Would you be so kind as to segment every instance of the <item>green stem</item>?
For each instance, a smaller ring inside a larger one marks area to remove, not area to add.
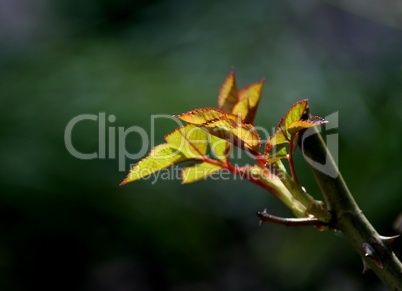
[[[350,192],[317,128],[313,128],[314,134],[309,134],[305,140],[301,139],[301,146],[304,154],[311,159],[326,166],[321,169],[310,165],[313,173],[323,195],[332,214],[331,226],[341,231],[364,261],[366,266],[372,269],[387,287],[391,290],[402,290],[402,264],[386,243],[386,242],[377,232],[367,219],[358,206]],[[338,174],[329,176],[320,170],[323,170],[327,173]],[[366,251],[368,245],[372,253]]]
[[[282,162],[280,160],[275,163],[276,167],[277,174],[279,178],[291,194],[297,200],[304,206],[306,210],[304,214],[305,218],[308,214],[312,214],[316,218],[325,222],[329,222],[331,216],[326,209],[322,208],[321,202],[315,200],[313,197],[303,190],[301,186],[293,180],[291,176],[289,176]]]
[[[307,208],[308,207],[310,203],[314,202],[314,199],[302,190],[301,186],[290,176],[288,174],[285,167],[281,161],[282,160],[280,160],[275,163],[276,167],[277,174],[279,178],[292,195],[299,201]]]

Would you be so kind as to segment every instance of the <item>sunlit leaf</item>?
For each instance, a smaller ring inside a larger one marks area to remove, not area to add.
[[[270,136],[267,143],[267,147],[266,152],[271,148],[274,146],[281,144],[288,143],[289,141],[286,136],[284,131],[282,129],[278,129],[275,133],[274,135]]]
[[[241,148],[246,148],[251,149],[255,151],[259,150],[261,144],[261,140],[259,135],[255,127],[249,124],[238,124],[232,120],[228,119],[221,119],[206,124],[204,125],[207,130],[213,135],[226,140],[231,143]]]
[[[288,130],[290,134],[294,135],[297,132],[301,130],[320,125],[327,123],[328,121],[320,117],[316,116],[313,116],[306,120],[300,120],[291,122],[287,129]]]
[[[279,144],[273,147],[267,155],[266,157],[267,159],[267,164],[270,164],[284,158],[287,158],[288,156],[287,150],[288,152],[287,145],[284,143],[280,144]]]
[[[178,118],[186,122],[196,125],[200,126],[210,122],[224,118],[225,119],[229,119],[235,121],[238,119],[235,115],[223,112],[223,111],[213,108],[202,108],[200,109],[196,109],[192,111],[179,115],[175,116]]]
[[[188,159],[185,155],[178,150],[178,148],[173,145],[167,144],[162,144],[153,148],[147,157],[142,160],[138,163],[132,168],[127,176],[120,185],[123,185],[133,181],[135,181],[148,176],[160,170],[168,167],[172,165],[177,163],[182,162]]]
[[[202,157],[206,155],[208,144],[208,133],[204,130],[198,127],[191,124],[188,124],[183,127],[178,128],[171,133],[165,136],[166,143],[173,145],[187,157],[190,158]]]
[[[218,105],[221,110],[228,113],[232,112],[234,105],[237,103],[238,99],[238,91],[235,78],[235,72],[233,69],[231,72],[225,80],[220,90],[218,98]]]
[[[228,159],[230,147],[230,143],[223,139],[217,137],[213,135],[210,135],[210,143],[211,151],[213,155],[213,157],[221,161],[226,162]]]
[[[204,127],[211,134],[243,148],[249,148],[257,151],[259,149],[261,141],[257,131],[251,124],[238,123],[238,117],[234,115],[225,113],[221,111],[211,108],[207,108],[203,109],[199,109],[177,116],[178,118],[191,124]]]
[[[248,123],[253,124],[262,92],[263,82],[264,81],[260,81],[249,86],[243,89],[239,93],[239,99],[238,103],[234,107],[232,113],[235,115],[239,115],[244,123]]]
[[[202,163],[193,165],[193,166],[188,167],[184,168],[181,174],[181,176],[183,183],[191,183],[205,178],[217,172],[223,168],[221,166],[205,162]]]
[[[264,154],[267,159],[267,164],[275,162],[279,160],[287,157],[287,150],[289,142],[288,135],[285,128],[285,120],[286,119],[282,118],[278,125],[277,130],[268,140],[265,146]]]
[[[299,121],[302,117],[308,105],[308,101],[309,100],[305,99],[294,104],[289,110],[285,118],[285,124],[286,129],[288,129],[291,123],[295,121]]]
[[[289,140],[287,136],[287,133],[284,126],[284,119],[282,118],[278,125],[277,130],[274,134],[270,136],[265,146],[264,156],[265,154],[269,159],[269,154],[272,158],[275,155],[270,152],[273,151],[275,147],[279,145],[288,144]]]

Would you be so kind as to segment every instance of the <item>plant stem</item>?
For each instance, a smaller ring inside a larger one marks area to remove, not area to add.
[[[287,226],[310,226],[321,227],[325,227],[329,226],[328,223],[319,220],[315,218],[285,218],[272,215],[268,213],[267,213],[265,209],[263,212],[258,212],[256,213],[260,220],[260,223],[265,222],[270,222]]]
[[[220,166],[228,170],[232,173],[237,175],[259,186],[275,195],[279,199],[287,206],[290,208],[297,217],[304,217],[305,215],[306,207],[297,200],[293,198],[292,194],[288,190],[278,177],[269,172],[267,169],[263,169],[259,167],[238,167],[233,165],[228,162],[226,163],[205,157],[204,156],[203,161],[212,164]]]
[[[316,218],[320,220],[326,222],[330,222],[331,216],[329,212],[321,206],[321,202],[314,200],[314,198],[302,189],[302,187],[298,184],[288,175],[284,166],[280,160],[276,164],[276,169],[279,177],[282,182],[296,200],[300,202],[305,207],[306,211],[303,216],[313,215]]]
[[[289,146],[289,153],[288,160],[291,173],[293,179],[296,183],[299,187],[300,185],[300,184],[298,180],[294,165],[293,155],[294,153],[294,147],[293,149],[294,140],[295,136],[294,136],[290,139]]]
[[[257,176],[258,178],[255,177],[249,180],[256,184],[265,189],[270,189],[269,191],[282,201],[286,206],[292,210],[295,216],[300,217],[305,217],[306,208],[301,202],[294,198],[290,191],[286,187],[283,183],[278,177],[274,176],[266,175],[262,174]]]
[[[321,170],[311,165],[310,166],[316,181],[327,203],[329,209],[332,214],[331,226],[336,229],[342,232],[345,237],[352,245],[364,261],[366,266],[372,269],[385,285],[391,290],[402,290],[402,264],[386,243],[386,242],[377,232],[367,219],[358,206],[350,192],[317,128],[313,127],[314,134],[309,133],[306,139],[301,139],[301,146],[303,153],[313,160],[322,164],[323,168]],[[338,175],[334,178],[324,173],[337,173]],[[367,252],[367,246],[371,248]]]

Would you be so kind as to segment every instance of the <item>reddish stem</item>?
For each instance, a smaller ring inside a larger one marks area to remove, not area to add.
[[[291,173],[292,177],[296,184],[300,186],[295,169],[294,164],[293,158],[293,154],[295,149],[293,148],[294,138],[294,137],[298,135],[294,135],[290,140],[289,145],[289,153],[288,160]]]
[[[270,192],[276,196],[279,197],[278,193],[271,187],[255,177],[251,174],[248,172],[246,172],[244,167],[240,167],[234,166],[227,161],[226,163],[224,162],[209,158],[210,157],[203,157],[203,161],[212,164],[219,166],[228,170],[232,173],[238,175],[243,178],[249,181],[250,182],[255,184]],[[258,159],[256,156],[257,163],[259,157],[261,162],[262,158],[266,158],[260,154],[259,155]]]

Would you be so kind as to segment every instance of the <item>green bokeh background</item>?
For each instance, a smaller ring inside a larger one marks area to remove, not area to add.
[[[396,234],[393,224],[402,211],[401,156],[402,86],[402,8],[391,1],[379,6],[373,1],[354,1],[352,5],[342,1],[182,1],[112,0],[70,1],[21,1],[2,0],[0,6],[0,290],[7,290],[366,290],[385,290],[372,271],[361,276],[361,260],[342,236],[331,232],[321,233],[312,228],[290,228],[269,224],[259,227],[255,212],[266,207],[270,213],[287,216],[292,214],[269,193],[244,181],[204,181],[184,186],[177,180],[141,181],[118,188],[134,160],[105,159],[81,160],[74,157],[65,148],[64,131],[69,121],[78,115],[103,113],[116,116],[116,120],[105,125],[110,128],[141,126],[159,142],[176,126],[173,121],[157,120],[153,129],[150,117],[154,114],[178,114],[198,107],[215,106],[218,89],[232,67],[236,68],[239,86],[243,86],[265,77],[265,85],[256,124],[271,129],[292,104],[300,99],[309,98],[312,114],[323,116],[339,112],[339,164],[346,181],[363,211],[382,235]],[[98,150],[98,123],[93,121],[82,121],[73,130],[73,144],[78,150],[88,153]],[[319,190],[300,154],[296,165],[303,185],[319,199]],[[123,142],[115,146],[133,153],[140,151],[142,140],[135,134],[129,134]],[[402,244],[397,241],[395,251],[401,258]]]

